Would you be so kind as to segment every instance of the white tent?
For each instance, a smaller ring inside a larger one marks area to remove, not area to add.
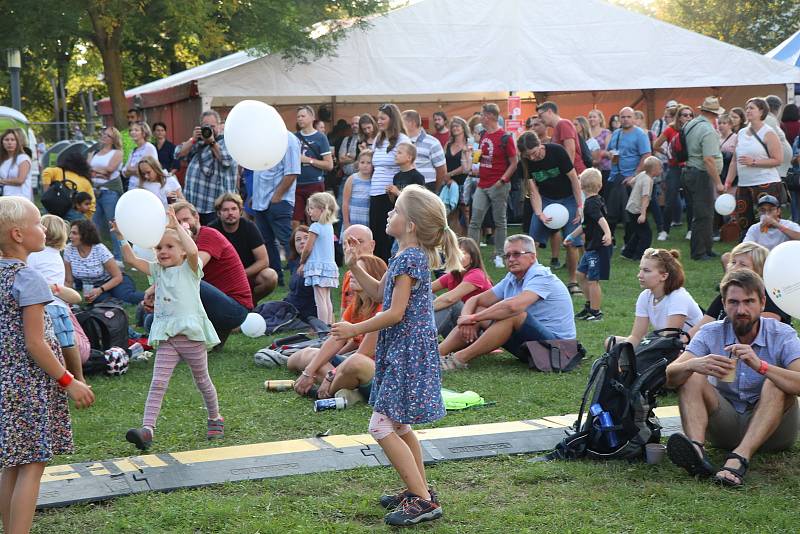
[[[336,96],[338,101],[356,101],[374,95],[446,95],[510,91],[561,92],[782,84],[800,82],[800,69],[598,0],[426,0],[379,17],[365,30],[354,30],[338,47],[336,56],[289,68],[279,56],[271,54],[197,80],[199,93],[227,106],[245,97],[261,97],[277,103],[299,97]]]
[[[260,98],[278,104],[335,96],[340,101],[360,101],[366,97],[404,95],[423,97],[433,95],[451,95],[458,100],[474,100],[477,94],[522,91],[562,92],[699,87],[720,87],[800,83],[800,69],[599,0],[424,0],[374,19],[366,29],[353,29],[338,47],[335,55],[304,64],[289,65],[277,54],[252,58],[241,51],[210,63],[128,91],[128,96],[152,92],[191,80],[196,81],[199,95],[215,106],[229,106],[244,98]]]

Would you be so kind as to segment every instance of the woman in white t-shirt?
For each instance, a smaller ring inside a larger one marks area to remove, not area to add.
[[[726,191],[732,188],[734,179],[738,174],[738,185],[735,195],[737,201],[734,216],[738,222],[742,238],[748,228],[755,223],[758,198],[764,194],[772,195],[782,201],[784,197],[784,187],[777,168],[783,161],[783,153],[778,135],[765,121],[769,111],[768,105],[763,98],[750,98],[745,107],[745,115],[750,124],[737,133],[737,143],[725,181]]]
[[[132,140],[136,143],[136,147],[131,153],[122,171],[122,176],[129,179],[138,175],[138,163],[143,157],[148,156],[158,159],[158,155],[157,150],[154,145],[148,142],[151,135],[151,130],[148,124],[144,122],[138,122],[131,124],[129,131]]]
[[[32,191],[28,177],[31,167],[31,159],[23,150],[25,144],[14,129],[7,129],[0,138],[0,184],[3,196],[20,196],[32,201]]]
[[[676,250],[656,249],[650,248],[645,251],[640,262],[638,277],[639,283],[643,290],[637,299],[634,324],[628,338],[616,337],[616,341],[629,341],[635,348],[649,330],[657,330],[665,328],[678,328],[687,332],[702,319],[703,313],[697,303],[683,286],[685,279],[683,268],[679,260],[681,254]]]
[[[165,172],[157,159],[150,156],[145,156],[138,162],[138,176],[131,177],[129,184],[129,190],[139,187],[147,190],[153,193],[161,200],[165,207],[169,204],[184,198],[180,184],[175,176]]]

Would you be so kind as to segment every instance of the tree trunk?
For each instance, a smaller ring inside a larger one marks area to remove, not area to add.
[[[124,89],[122,81],[122,64],[119,48],[106,48],[101,50],[101,54],[103,62],[105,80],[111,101],[114,124],[119,129],[127,129],[127,112],[128,106],[124,93]]]
[[[124,93],[122,77],[121,45],[122,35],[122,22],[121,18],[111,16],[103,11],[104,4],[91,2],[87,9],[94,32],[91,37],[101,55],[104,68],[104,76],[112,106],[112,112],[115,126],[119,129],[127,128],[127,103]]]

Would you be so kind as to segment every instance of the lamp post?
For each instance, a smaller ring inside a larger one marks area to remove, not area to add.
[[[20,79],[21,61],[21,55],[19,49],[7,49],[7,62],[10,75],[10,79],[12,106],[16,110],[21,111]]]

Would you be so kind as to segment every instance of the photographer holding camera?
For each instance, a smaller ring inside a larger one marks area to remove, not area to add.
[[[236,192],[237,165],[226,148],[223,136],[220,132],[220,116],[215,110],[209,110],[202,113],[200,125],[195,127],[191,138],[177,147],[175,151],[176,158],[188,160],[184,192],[187,201],[196,207],[202,225],[207,225],[216,218],[214,203],[217,197],[226,192]]]

